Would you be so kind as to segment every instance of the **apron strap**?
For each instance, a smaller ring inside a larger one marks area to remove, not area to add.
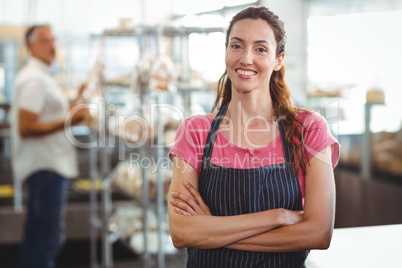
[[[285,159],[286,164],[287,163],[294,163],[294,159],[293,152],[289,144],[287,143],[286,138],[286,132],[284,124],[282,120],[278,120],[278,125],[280,130],[281,140],[282,145]]]
[[[216,116],[213,120],[208,134],[203,153],[202,159],[202,163],[204,164],[209,162],[211,157],[214,145],[219,128],[220,125],[224,117],[228,107],[230,103],[226,103],[228,104],[223,105],[220,110]],[[289,145],[286,141],[286,133],[285,128],[283,123],[280,119],[278,122],[281,137],[281,141],[283,149],[286,164],[287,163],[294,163],[294,158],[291,147]]]
[[[204,164],[209,162],[212,154],[212,152],[216,138],[219,127],[224,117],[228,107],[229,103],[223,105],[218,113],[215,118],[214,118],[209,131],[205,145],[202,158],[202,163]]]

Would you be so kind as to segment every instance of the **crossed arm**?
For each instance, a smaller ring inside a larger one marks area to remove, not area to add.
[[[198,174],[192,167],[182,160],[176,157],[174,171],[170,191],[172,198],[168,207],[171,237],[176,247],[190,247],[208,249],[223,247],[240,250],[270,252],[287,252],[311,249],[325,249],[329,247],[332,235],[335,209],[335,189],[333,173],[331,162],[331,148],[327,147],[310,160],[305,177],[305,201],[304,212],[281,209],[268,210],[255,213],[232,216],[213,216],[197,191],[198,185]]]

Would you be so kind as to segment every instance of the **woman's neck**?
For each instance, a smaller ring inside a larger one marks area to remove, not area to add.
[[[260,120],[252,120],[252,118],[257,119],[261,119],[263,118],[271,123],[274,117],[274,113],[272,105],[272,101],[269,93],[263,96],[255,96],[258,94],[240,94],[236,93],[232,94],[232,98],[227,111],[226,115],[232,120],[242,124],[243,125],[247,122],[258,121]]]
[[[274,112],[269,92],[264,95],[256,94],[258,92],[251,92],[251,94],[239,94],[236,92],[232,97],[226,115],[220,127],[222,132],[230,142],[239,147],[243,148],[247,148],[252,152],[256,149],[264,146],[273,140],[279,135],[277,124],[274,119]]]

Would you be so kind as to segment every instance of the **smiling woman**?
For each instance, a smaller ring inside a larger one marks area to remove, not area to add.
[[[174,146],[169,155],[175,165],[170,190],[172,198],[168,207],[171,236],[175,246],[188,248],[188,267],[302,267],[310,249],[326,249],[330,245],[334,219],[334,198],[335,194],[333,168],[339,159],[339,145],[329,132],[327,123],[319,114],[293,106],[290,100],[291,94],[285,82],[284,56],[286,39],[283,22],[271,11],[264,7],[250,7],[234,15],[227,32],[225,58],[226,70],[219,82],[213,113],[203,116],[194,116],[185,120],[178,129]]]

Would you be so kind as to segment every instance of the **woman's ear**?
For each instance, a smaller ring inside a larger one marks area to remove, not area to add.
[[[276,58],[277,63],[274,68],[274,71],[278,71],[282,68],[284,57],[284,53],[281,53],[277,58],[277,60]]]

